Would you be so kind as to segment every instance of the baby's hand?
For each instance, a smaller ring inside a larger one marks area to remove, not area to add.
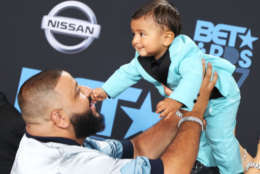
[[[170,116],[175,115],[177,111],[182,105],[182,104],[174,100],[169,98],[165,98],[165,99],[159,102],[156,107],[156,113],[160,113],[160,117],[166,116]]]
[[[96,88],[92,90],[91,97],[93,101],[102,101],[108,97],[105,91],[101,88]]]
[[[169,88],[163,84],[160,84],[163,86],[165,94],[168,96],[170,96],[173,91],[173,90]]]

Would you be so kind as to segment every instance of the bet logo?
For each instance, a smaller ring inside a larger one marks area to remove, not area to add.
[[[228,60],[236,66],[235,76],[239,76],[237,82],[240,88],[248,76],[250,71],[250,68],[252,64],[253,50],[253,43],[259,38],[252,36],[251,29],[245,27],[225,24],[218,24],[214,25],[212,22],[208,21],[201,20],[197,20],[194,35],[194,41],[196,41],[198,45],[204,53],[226,58]]]

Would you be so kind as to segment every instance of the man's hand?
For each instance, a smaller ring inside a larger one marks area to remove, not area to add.
[[[260,164],[260,138],[258,141],[257,150],[256,157],[254,158],[250,157],[252,156],[246,152],[245,149],[243,149],[240,145],[240,149],[242,149],[241,156],[242,160],[244,169],[244,174],[258,174],[260,173],[260,169],[259,169],[252,167],[249,168],[248,171],[246,171],[248,163],[251,162],[255,163],[256,164]],[[246,158],[247,159],[243,159],[245,157],[242,157],[245,154],[243,153],[247,153]]]
[[[159,102],[156,107],[156,113],[160,113],[160,117],[166,116],[164,117],[166,117],[170,116],[175,115],[177,111],[182,105],[182,104],[174,100],[169,98],[165,98],[165,99]]]
[[[96,88],[92,90],[91,97],[93,101],[102,101],[108,97],[105,91],[101,88]]]
[[[212,67],[211,63],[208,63],[207,69],[205,73],[205,63],[204,59],[202,63],[203,65],[203,73],[204,77],[201,86],[199,96],[196,103],[195,104],[192,111],[195,116],[199,116],[202,120],[203,118],[203,116],[208,104],[208,102],[211,92],[213,89],[217,81],[218,77],[216,72],[214,72],[213,78],[211,81],[212,71]]]

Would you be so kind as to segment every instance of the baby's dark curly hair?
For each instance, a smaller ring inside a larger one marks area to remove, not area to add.
[[[170,2],[169,2],[166,0],[154,0],[146,4],[135,12],[132,16],[131,18],[134,19],[138,19],[141,17],[148,15],[152,15],[154,19],[155,22],[164,27],[166,26],[169,29],[173,32],[174,32],[175,36],[179,35],[181,31],[182,26],[181,25],[181,21],[180,14],[176,7]]]

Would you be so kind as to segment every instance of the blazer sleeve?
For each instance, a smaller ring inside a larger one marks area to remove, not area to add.
[[[137,83],[141,78],[141,76],[137,68],[137,58],[134,58],[130,63],[123,65],[111,75],[107,81],[106,81],[102,87],[109,97],[114,98],[116,97],[129,87]]]
[[[202,62],[201,55],[199,54],[194,54],[193,56],[187,57],[180,63],[179,68],[179,72],[181,76],[181,81],[180,79],[179,83],[172,93],[169,97],[170,98],[175,100],[181,103],[185,106],[187,110],[191,111],[193,107],[194,103],[194,102],[197,98],[200,88],[202,80]]]

